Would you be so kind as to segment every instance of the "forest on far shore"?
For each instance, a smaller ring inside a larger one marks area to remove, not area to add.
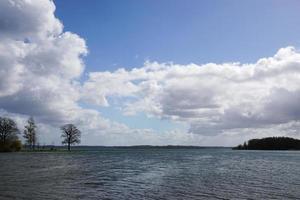
[[[266,137],[268,138],[256,139],[252,139],[247,142],[246,142],[243,144],[237,145],[239,146],[232,148],[235,150],[300,150],[300,140],[288,137]]]

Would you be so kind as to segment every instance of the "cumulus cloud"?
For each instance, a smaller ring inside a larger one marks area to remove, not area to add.
[[[46,38],[54,36],[54,37],[62,33],[62,25],[58,19],[54,17],[55,6],[53,1],[36,1],[38,0],[28,1],[22,0],[20,1],[10,0],[0,1],[0,29],[1,31],[0,36],[5,39],[29,40],[43,40]]]
[[[76,101],[80,96],[76,88],[78,84],[76,80],[81,74],[84,69],[84,67],[81,57],[87,53],[87,49],[84,40],[75,34],[67,32],[62,32],[62,25],[58,19],[54,16],[55,7],[52,1],[1,1],[0,9],[0,22],[1,26],[0,33],[1,37],[0,52],[1,71],[0,76],[0,107],[9,112],[37,116],[42,120],[46,122],[65,118],[77,109]]]
[[[99,94],[104,100],[112,94],[126,97],[130,96],[134,97],[129,102],[121,103],[124,113],[131,115],[141,112],[146,112],[148,115],[178,121],[182,121],[190,124],[190,132],[203,135],[214,135],[239,129],[259,129],[300,120],[299,109],[298,103],[300,99],[300,54],[293,46],[280,49],[273,57],[259,59],[256,63],[249,64],[231,63],[218,64],[210,63],[202,65],[191,64],[189,65],[180,65],[169,63],[146,62],[143,67],[130,70],[119,70],[115,72],[99,72],[90,74],[90,78],[83,86],[89,85],[89,90],[94,90],[91,86],[97,87],[98,80],[105,80],[113,85],[118,84],[116,91],[113,86],[108,94],[102,92],[93,94],[93,98],[97,99]],[[133,90],[126,88],[130,85]]]
[[[83,144],[104,145],[165,144],[222,145],[234,145],[253,136],[278,134],[297,135],[295,131],[299,126],[300,114],[298,103],[300,99],[300,53],[293,47],[282,48],[273,57],[263,58],[252,64],[228,63],[219,64],[211,63],[200,65],[193,64],[183,65],[168,63],[147,62],[139,68],[134,68],[129,70],[119,69],[113,72],[107,71],[89,73],[89,79],[83,82],[79,80],[85,69],[82,57],[87,55],[88,51],[84,39],[74,33],[63,31],[63,24],[54,16],[55,6],[52,0],[2,0],[0,4],[0,114],[12,117],[17,120],[21,128],[29,116],[34,116],[38,122],[42,140],[46,142],[57,141],[59,136],[58,127],[64,123],[76,123],[83,132]],[[151,117],[187,124],[190,128],[186,131],[178,130],[167,131],[163,133],[157,133],[151,129],[132,129],[125,125],[103,117],[99,111],[81,106],[82,102],[99,106],[113,106],[120,107],[124,115],[129,116],[142,112]]]
[[[53,1],[45,0],[16,0],[0,1],[0,101],[1,115],[10,116],[17,120],[21,128],[29,116],[34,116],[38,122],[40,131],[43,133],[40,137],[46,142],[59,141],[59,131],[58,127],[64,123],[76,123],[88,138],[93,134],[101,132],[116,133],[121,133],[125,130],[130,130],[126,126],[102,117],[98,111],[84,108],[79,105],[81,89],[81,84],[79,80],[85,68],[82,57],[86,55],[88,51],[84,40],[76,34],[69,32],[64,32],[62,23],[54,16],[55,6]]]
[[[54,16],[55,6],[52,0],[5,0],[0,2],[0,115],[15,118],[20,128],[24,127],[28,117],[33,116],[38,124],[39,139],[41,143],[48,143],[60,144],[60,132],[59,127],[64,123],[75,123],[83,132],[82,144],[104,145],[158,144],[162,141],[155,132],[149,129],[132,129],[121,123],[102,117],[99,111],[80,106],[80,101],[85,101],[102,105],[107,105],[106,96],[127,96],[138,89],[131,82],[126,85],[116,80],[107,73],[107,78],[100,80],[91,80],[83,85],[80,80],[85,68],[82,57],[88,54],[88,50],[84,40],[78,34],[63,31],[63,24]],[[97,92],[97,98],[92,97]],[[118,73],[125,73],[119,69]]]

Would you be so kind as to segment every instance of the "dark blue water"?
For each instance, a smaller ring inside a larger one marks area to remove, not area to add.
[[[36,153],[0,153],[0,199],[26,199],[30,200],[41,199],[159,199],[292,199],[300,199],[300,152],[292,151],[233,151],[229,149],[161,149],[157,148],[125,149],[114,148],[106,149],[99,148],[88,151]]]

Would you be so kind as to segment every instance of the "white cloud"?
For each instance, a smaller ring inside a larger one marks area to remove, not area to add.
[[[55,6],[52,0],[2,0],[0,4],[0,103],[1,115],[14,117],[22,128],[28,116],[34,116],[38,122],[42,142],[50,143],[59,140],[59,126],[64,123],[70,122],[78,124],[83,133],[83,144],[105,145],[160,144],[227,145],[234,145],[251,136],[281,134],[297,136],[294,130],[299,126],[300,110],[297,104],[300,99],[300,54],[292,47],[280,49],[273,57],[260,59],[256,63],[250,64],[229,63],[219,64],[210,63],[203,65],[180,65],[169,63],[146,62],[142,67],[129,70],[122,69],[112,72],[93,72],[89,74],[89,79],[81,84],[79,80],[83,73],[85,68],[82,57],[88,54],[88,50],[84,40],[74,33],[63,31],[63,24],[54,16]],[[175,130],[162,133],[156,133],[151,129],[132,129],[123,124],[102,117],[98,110],[81,107],[80,101],[99,106],[120,106],[125,115],[134,115],[139,112],[145,112],[147,116],[187,123],[190,127],[190,132]]]
[[[90,78],[85,84],[93,85],[97,88],[97,80],[105,80],[113,85],[118,82],[117,90],[110,88],[110,94],[105,94],[100,92],[102,100],[113,94],[125,97],[131,96],[135,97],[129,102],[121,103],[125,114],[131,115],[140,112],[145,112],[149,115],[172,120],[185,122],[190,124],[190,132],[203,135],[214,135],[238,129],[260,129],[269,126],[274,126],[300,120],[300,110],[297,102],[300,102],[300,54],[292,47],[287,47],[279,50],[273,57],[267,58],[263,58],[252,64],[227,63],[221,64],[217,64],[211,63],[203,65],[189,64],[191,65],[178,65],[171,63],[166,63],[146,62],[143,67],[130,70],[121,70],[114,72],[107,72],[103,73],[99,72],[90,74]],[[94,93],[93,98],[97,99],[100,93]],[[127,85],[129,85],[135,90],[128,90]],[[89,90],[95,91],[91,86]]]
[[[48,0],[16,1],[0,1],[0,4],[0,102],[0,108],[3,110],[2,115],[10,116],[18,120],[20,127],[24,124],[28,116],[34,116],[38,122],[40,130],[42,131],[41,138],[45,142],[50,142],[59,140],[59,126],[63,124],[72,122],[78,124],[85,134],[100,130],[110,132],[117,131],[122,132],[122,128],[127,128],[122,125],[103,118],[97,111],[83,108],[79,106],[78,101],[80,98],[80,82],[78,81],[84,70],[84,65],[81,57],[87,54],[87,48],[84,40],[77,35],[73,33],[63,31],[61,22],[54,15],[55,6],[53,2]]]
[[[0,29],[1,31],[0,36],[3,39],[26,40],[33,41],[40,40],[44,40],[45,38],[54,37],[62,33],[62,29],[63,27],[59,20],[54,16],[55,6],[53,1],[27,0],[5,0],[0,2]]]
[[[88,51],[84,40],[74,33],[63,31],[63,24],[54,16],[55,6],[53,1],[43,0],[8,0],[0,2],[0,111],[1,115],[12,117],[17,121],[21,130],[29,116],[34,116],[38,124],[40,143],[50,143],[60,144],[60,132],[59,127],[64,123],[75,123],[83,132],[82,144],[105,145],[125,145],[147,143],[159,143],[157,135],[150,130],[131,129],[125,125],[112,120],[103,118],[97,110],[89,109],[80,106],[79,101],[85,100],[105,106],[105,95],[129,95],[137,89],[135,85],[130,83],[125,85],[117,80],[111,81],[114,77],[109,76],[108,71],[106,79],[94,81],[92,75],[90,82],[86,82],[83,87],[79,81],[84,69],[82,58]],[[96,92],[100,98],[96,99],[91,96]],[[120,70],[116,73],[122,74],[127,72]]]

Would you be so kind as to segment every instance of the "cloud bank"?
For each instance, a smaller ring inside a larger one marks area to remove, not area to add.
[[[252,137],[260,137],[272,135],[286,135],[299,137],[300,111],[300,53],[293,47],[280,48],[274,56],[260,59],[254,63],[243,64],[239,63],[227,63],[219,64],[211,63],[200,65],[195,64],[183,65],[168,63],[147,62],[141,67],[128,70],[122,69],[113,72],[107,71],[91,72],[87,81],[79,81],[85,70],[82,57],[87,55],[88,51],[84,39],[74,33],[64,31],[62,23],[54,16],[55,8],[53,1],[42,0],[9,0],[0,2],[0,102],[1,114],[13,117],[22,125],[28,116],[34,116],[39,123],[41,139],[48,143],[59,140],[59,131],[58,127],[64,123],[74,123],[78,125],[84,134],[82,140],[84,144],[115,145],[150,144],[233,145]],[[157,134],[153,129],[133,129],[124,124],[102,117],[100,112],[96,109],[87,109],[82,103],[96,107],[120,107],[124,116],[131,116],[140,113],[144,113],[150,118],[156,118],[187,124],[190,128],[186,131],[175,130]]]
[[[300,97],[300,54],[292,47],[281,48],[273,57],[259,59],[255,64],[228,63],[220,64],[210,63],[203,65],[192,64],[188,65],[178,65],[171,63],[146,62],[145,66],[128,71],[121,69],[114,72],[96,72],[90,73],[90,79],[84,83],[83,88],[90,103],[101,105],[107,105],[107,97],[115,96],[127,97],[131,96],[133,100],[126,102],[122,105],[124,114],[133,115],[139,112],[145,112],[152,116],[190,123],[190,133],[206,135],[217,134],[234,129],[251,128],[263,128],[274,125],[289,123],[300,119],[300,108],[298,104]],[[97,87],[103,83],[108,83],[112,86],[109,91]],[[95,92],[93,96],[89,94]]]

